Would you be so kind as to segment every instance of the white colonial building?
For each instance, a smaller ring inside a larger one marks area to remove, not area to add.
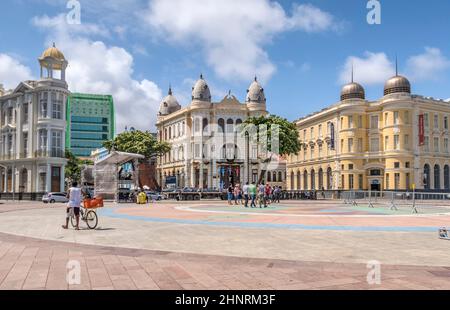
[[[258,181],[261,169],[257,159],[259,151],[258,145],[250,143],[237,143],[238,138],[235,129],[249,117],[267,115],[264,90],[256,79],[250,86],[247,92],[247,97],[244,103],[239,102],[237,98],[230,93],[221,102],[212,102],[211,92],[207,83],[201,75],[192,90],[192,101],[183,109],[169,88],[168,96],[161,103],[157,122],[158,140],[169,142],[172,146],[171,152],[158,159],[157,170],[157,180],[162,188],[171,187],[181,188],[186,187],[223,189],[232,184],[241,184]],[[285,163],[270,172],[270,176],[263,179],[275,185],[283,185],[285,181],[285,168]]]
[[[68,63],[63,54],[54,46],[45,51],[39,59],[40,67],[40,79],[36,81],[23,81],[14,90],[6,91],[0,86],[0,177],[0,193],[39,193],[53,191],[59,192],[64,190],[64,170],[66,163],[64,154],[65,144],[64,139],[66,128],[65,113],[65,104],[69,93],[67,84],[65,80],[65,74]]]

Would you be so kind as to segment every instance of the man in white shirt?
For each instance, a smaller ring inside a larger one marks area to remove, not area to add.
[[[72,183],[72,187],[69,190],[67,194],[67,198],[69,199],[68,207],[66,211],[66,225],[61,226],[64,229],[68,229],[69,220],[71,216],[71,214],[74,214],[76,218],[76,230],[79,230],[79,225],[80,209],[82,201],[82,194],[83,194],[80,188],[78,188],[78,184],[76,181]]]
[[[243,192],[245,203],[245,207],[248,208],[249,194],[249,183],[247,182],[243,187]]]

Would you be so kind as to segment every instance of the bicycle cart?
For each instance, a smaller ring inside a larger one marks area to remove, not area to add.
[[[83,205],[80,209],[80,220],[85,221],[88,227],[88,228],[92,230],[96,228],[98,224],[98,216],[96,211],[99,207],[100,208],[104,207],[104,202],[102,198],[96,198],[92,199],[86,199],[83,201]],[[74,215],[72,213],[71,218],[71,223],[73,227],[76,227],[76,219]]]

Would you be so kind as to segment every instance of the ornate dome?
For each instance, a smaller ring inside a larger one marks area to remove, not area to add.
[[[363,87],[359,84],[354,82],[344,85],[341,91],[341,101],[343,101],[349,99],[360,99],[365,100],[365,91]]]
[[[172,90],[173,89],[169,88],[168,96],[165,97],[161,103],[159,113],[161,115],[168,115],[173,113],[181,109],[181,107],[177,100],[173,95]]]
[[[66,60],[64,55],[60,50],[56,48],[55,43],[53,43],[53,46],[44,51],[41,57],[41,59],[44,59],[48,57],[56,59],[60,61],[64,61]]]
[[[259,83],[257,79],[257,77],[255,77],[255,79],[252,83],[247,91],[247,95],[246,102],[249,103],[253,102],[254,103],[266,103],[266,98],[264,93],[264,89]]]
[[[384,88],[384,94],[385,96],[390,94],[397,93],[411,93],[411,85],[408,79],[402,76],[398,75],[396,75],[387,81]]]
[[[209,87],[205,80],[203,79],[203,75],[200,75],[200,78],[192,89],[192,100],[197,100],[202,101],[211,102],[211,95]]]

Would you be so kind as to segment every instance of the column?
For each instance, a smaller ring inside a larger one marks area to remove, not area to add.
[[[11,187],[11,192],[17,192],[16,181],[16,168],[13,164],[12,169],[12,178],[11,183],[12,189]]]
[[[202,159],[200,163],[199,174],[199,188],[202,189],[204,184],[204,166],[203,161]]]
[[[5,165],[4,172],[4,177],[3,192],[6,193],[7,193],[8,190],[7,185],[7,179],[8,169]]]
[[[191,160],[190,169],[190,185],[188,186],[192,187],[195,187],[195,175],[194,162],[195,161]]]
[[[208,188],[212,188],[213,186],[213,172],[214,160],[212,160],[208,168]]]
[[[50,192],[51,190],[51,165],[49,164],[47,164],[46,169],[47,167],[46,178],[46,184],[45,188],[46,192]]]
[[[65,191],[65,167],[63,166],[61,167],[60,178],[60,191],[63,192]]]

